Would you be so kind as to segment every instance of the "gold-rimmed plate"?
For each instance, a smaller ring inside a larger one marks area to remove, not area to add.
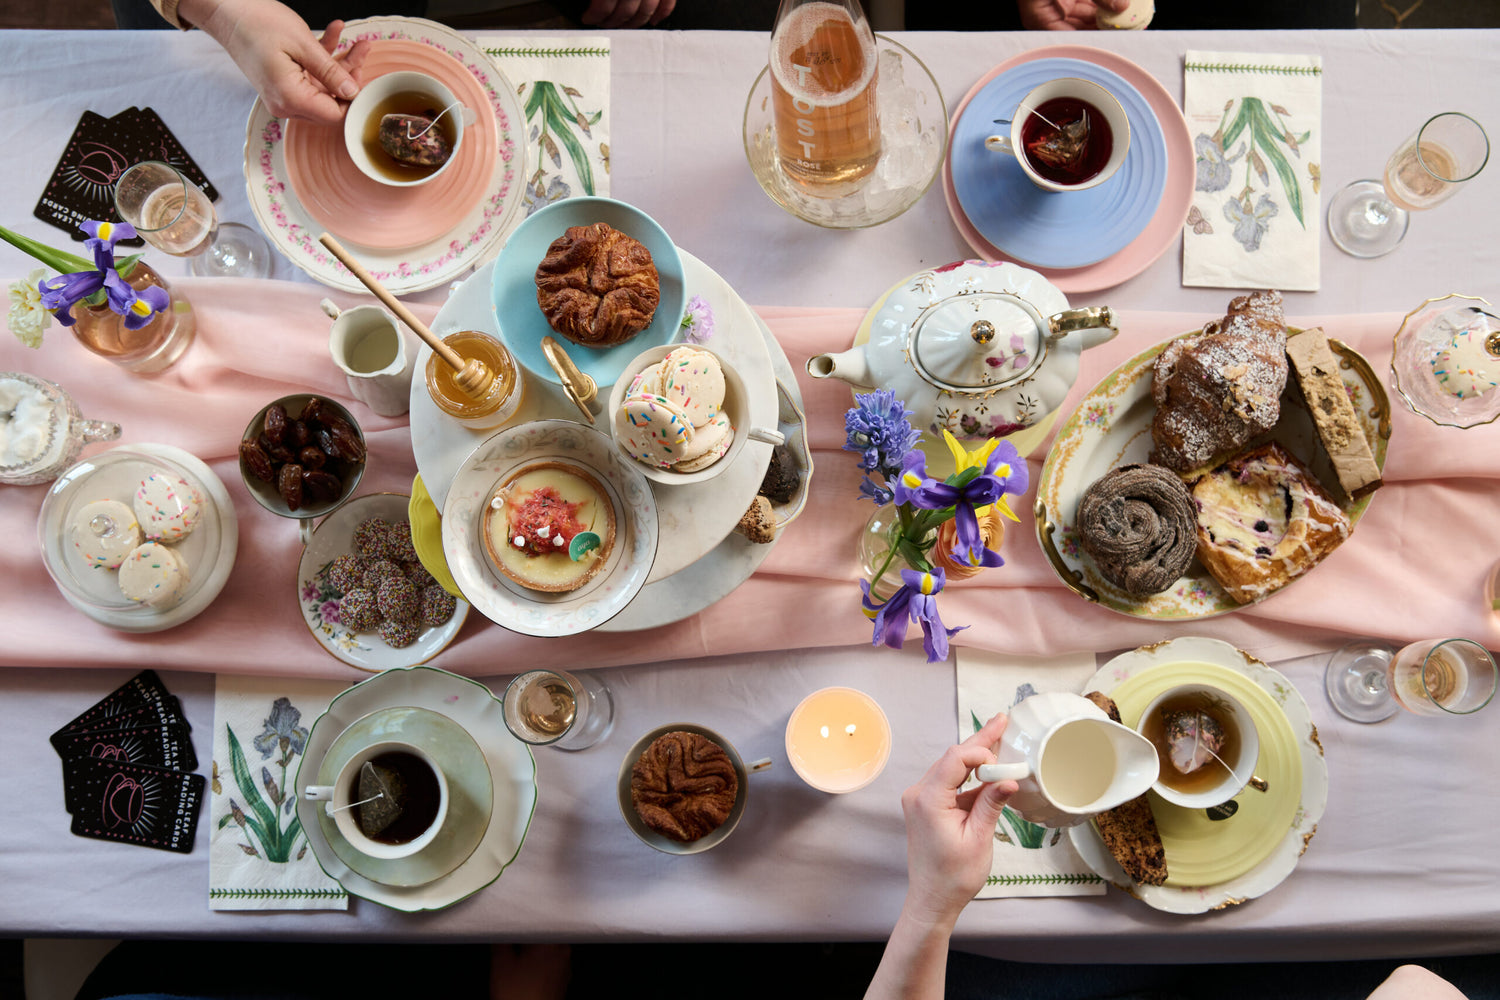
[[[1151,395],[1151,378],[1156,358],[1169,340],[1138,354],[1113,371],[1088,393],[1061,427],[1039,475],[1034,509],[1036,526],[1042,548],[1060,579],[1074,592],[1092,602],[1133,617],[1179,621],[1202,619],[1233,612],[1243,606],[1230,597],[1196,559],[1175,584],[1159,594],[1134,597],[1105,579],[1078,541],[1075,525],[1078,503],[1087,488],[1110,470],[1128,464],[1146,462],[1152,446],[1151,425],[1155,410]],[[1330,346],[1340,361],[1339,371],[1379,466],[1384,466],[1390,430],[1390,403],[1383,385],[1362,354],[1330,337]],[[1292,377],[1282,398],[1281,419],[1267,437],[1279,441],[1307,465],[1336,498],[1342,494],[1311,417]],[[1352,527],[1358,523],[1371,499],[1371,495],[1341,503]]]
[[[1258,773],[1270,783],[1266,793],[1246,788],[1236,799],[1240,807],[1230,819],[1214,821],[1202,810],[1184,810],[1152,797],[1152,807],[1164,840],[1169,876],[1166,886],[1145,886],[1134,883],[1109,854],[1092,823],[1070,828],[1070,839],[1086,863],[1102,877],[1156,909],[1176,913],[1199,913],[1239,903],[1270,891],[1290,875],[1314,835],[1327,801],[1328,769],[1306,700],[1283,674],[1219,639],[1185,637],[1138,648],[1112,659],[1085,684],[1084,691],[1101,691],[1115,698],[1125,724],[1132,725],[1152,698],[1180,682],[1203,681],[1221,686],[1249,707],[1263,741]]]

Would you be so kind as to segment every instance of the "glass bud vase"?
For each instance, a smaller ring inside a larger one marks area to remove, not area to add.
[[[124,324],[125,317],[113,312],[108,305],[74,307],[75,324],[71,328],[76,338],[85,348],[129,371],[139,374],[150,374],[164,371],[180,359],[192,342],[196,331],[196,320],[191,304],[148,265],[138,261],[125,281],[138,291],[152,285],[162,288],[168,293],[169,305],[139,329],[127,329]]]
[[[900,534],[900,519],[893,504],[876,508],[858,538],[858,557],[862,579],[872,582],[871,594],[878,600],[885,601],[902,585],[901,570],[914,568],[900,553],[890,556]],[[879,580],[874,579],[883,567],[884,571]],[[928,540],[935,534],[929,531]]]

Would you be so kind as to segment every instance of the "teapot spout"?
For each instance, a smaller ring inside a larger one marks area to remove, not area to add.
[[[808,373],[814,378],[822,379],[832,377],[859,388],[870,388],[870,379],[864,348],[859,347],[837,354],[821,354],[810,357],[806,366]]]

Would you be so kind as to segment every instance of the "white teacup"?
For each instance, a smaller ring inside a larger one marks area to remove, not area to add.
[[[1110,178],[1122,165],[1128,152],[1131,138],[1129,119],[1117,98],[1106,89],[1090,81],[1077,78],[1060,78],[1042,84],[1031,90],[1021,101],[1009,125],[1008,134],[988,136],[985,141],[986,148],[1013,156],[1027,176],[1037,186],[1049,191],[1064,192],[1084,190],[1097,186]],[[1070,98],[1082,101],[1098,111],[1107,123],[1111,133],[1112,148],[1108,158],[1098,172],[1077,183],[1064,183],[1045,177],[1038,173],[1023,150],[1022,133],[1026,122],[1040,105],[1057,98]]]
[[[1151,790],[1168,802],[1187,808],[1211,808],[1233,799],[1248,783],[1264,792],[1266,783],[1253,775],[1259,758],[1258,732],[1253,718],[1240,702],[1220,689],[1202,684],[1184,684],[1169,689],[1154,699],[1141,714],[1136,730],[1160,749],[1162,739],[1161,709],[1199,709],[1213,716],[1225,728],[1227,737],[1220,762],[1212,760],[1193,774],[1183,775],[1176,771],[1164,750],[1160,750],[1160,775]]]
[[[343,134],[346,149],[355,166],[368,177],[382,184],[395,187],[411,187],[427,183],[445,171],[456,161],[468,127],[477,121],[476,111],[463,105],[448,87],[434,77],[417,71],[399,71],[382,75],[363,83],[360,91],[346,111]],[[396,95],[407,92],[416,93],[430,99],[432,109],[441,112],[444,118],[456,117],[452,155],[436,170],[406,179],[397,178],[378,168],[365,147],[365,134],[371,118],[383,102]]]
[[[326,802],[325,809],[334,820],[339,832],[352,847],[369,857],[389,860],[411,856],[429,845],[436,838],[447,816],[449,795],[447,779],[438,763],[419,746],[405,741],[391,740],[372,744],[352,756],[339,771],[333,785],[308,785],[303,792],[305,799]],[[436,779],[438,804],[432,820],[418,835],[398,844],[367,837],[359,827],[351,807],[359,801],[351,796],[357,789],[359,772],[365,763],[386,754],[404,753],[415,757],[428,768]]]
[[[1052,828],[1070,827],[1145,793],[1158,778],[1158,758],[1154,746],[1141,735],[1115,722],[1089,700],[1076,694],[1056,692],[1032,695],[1013,707],[997,756],[1000,762],[975,769],[979,781],[1016,780],[1020,789],[1008,802],[1025,820]]]
[[[408,336],[389,312],[376,305],[361,305],[342,310],[330,299],[324,298],[319,305],[333,321],[330,329],[329,348],[333,360],[345,374],[351,393],[381,416],[396,416],[408,412],[415,353],[407,342]]]

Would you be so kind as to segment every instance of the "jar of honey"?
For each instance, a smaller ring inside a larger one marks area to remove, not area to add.
[[[457,373],[436,353],[431,354],[426,364],[425,381],[431,398],[444,413],[465,426],[477,429],[497,427],[515,416],[524,396],[524,386],[520,372],[511,354],[500,341],[484,333],[470,330],[454,333],[444,338],[444,343],[464,359],[480,361],[494,377],[487,391],[480,397],[470,396],[455,381]]]

